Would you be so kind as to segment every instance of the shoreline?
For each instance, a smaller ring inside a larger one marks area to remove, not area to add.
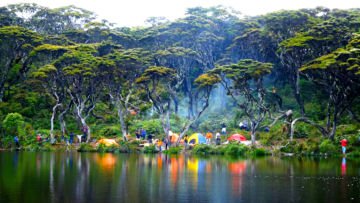
[[[125,149],[120,146],[105,146],[82,143],[68,146],[70,145],[53,145],[49,144],[39,145],[30,145],[19,148],[21,149],[13,148],[0,148],[0,152],[11,152],[15,151],[24,152],[76,152],[83,153],[81,152],[102,153],[125,154],[158,154],[160,153],[170,155],[180,155],[182,154],[204,156],[230,156],[235,158],[248,157],[263,157],[267,156],[280,157],[317,157],[321,158],[334,157],[341,157],[358,158],[359,156],[350,152],[344,155],[340,153],[333,154],[325,153],[307,153],[303,152],[297,153],[282,152],[278,150],[271,150],[261,147],[255,148],[236,143],[230,145],[232,146],[222,145],[212,145],[200,144],[185,150],[183,146],[173,146],[166,150],[162,150],[160,151],[153,145],[142,147],[134,145],[133,146],[129,146]],[[221,151],[231,147],[233,151],[235,147],[246,147],[243,152],[238,151],[232,153]]]

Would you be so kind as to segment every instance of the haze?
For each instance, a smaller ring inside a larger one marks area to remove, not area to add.
[[[286,9],[313,8],[318,6],[322,6],[330,8],[338,8],[342,9],[355,8],[360,8],[360,0],[344,0],[340,1],[330,0],[296,0],[292,1],[286,0],[250,0],[252,1],[244,0],[130,0],[50,0],[1,0],[0,6],[19,3],[33,3],[52,8],[73,5],[95,12],[101,19],[105,19],[111,22],[115,23],[119,26],[140,26],[144,25],[144,21],[149,17],[158,16],[163,16],[171,20],[184,16],[186,9],[187,8],[199,6],[206,7],[221,5],[234,8],[236,10],[240,11],[245,15],[257,15],[279,10]]]

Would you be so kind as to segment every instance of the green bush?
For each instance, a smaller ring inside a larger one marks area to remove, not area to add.
[[[201,155],[205,155],[212,154],[213,152],[213,148],[211,146],[203,144],[198,144],[197,146],[196,144],[192,150],[193,155],[194,154]]]
[[[322,153],[333,154],[337,154],[341,151],[339,151],[339,147],[338,147],[335,145],[334,144],[331,140],[327,139],[323,141],[322,141],[320,145],[319,146],[319,151]]]
[[[153,145],[149,146],[144,147],[143,153],[149,153],[149,154],[153,153],[157,153],[158,152],[155,146]]]
[[[356,150],[351,152],[347,154],[347,157],[352,158],[360,158],[360,149],[358,149]]]
[[[136,151],[134,150],[132,150],[131,145],[131,143],[121,140],[123,141],[119,141],[119,146],[117,150],[116,151],[116,152],[121,153],[128,153],[132,151]]]
[[[79,152],[94,152],[97,150],[93,148],[90,144],[86,143],[81,143],[79,148],[76,150]]]
[[[96,134],[98,134],[98,136],[105,137],[112,137],[121,136],[122,134],[121,129],[120,131],[120,126],[118,125],[106,125],[108,126],[103,126],[99,129],[98,130]]]
[[[295,148],[297,143],[294,141],[285,141],[281,144],[283,145],[280,149],[281,152],[288,153],[295,153]]]
[[[348,136],[346,139],[348,140],[349,145],[356,147],[359,147],[360,145],[360,135],[350,135],[352,136]]]
[[[140,121],[141,120],[134,121],[133,125],[130,126],[130,130],[131,132],[135,132],[137,129],[144,128],[147,132],[147,134],[152,134],[157,135],[164,134],[161,123],[159,119],[148,119],[150,120],[146,120]]]
[[[337,126],[337,134],[343,135],[347,135],[351,134],[354,135],[358,134],[358,132],[359,126],[354,124],[349,124],[345,125],[341,125]]]
[[[163,151],[163,153],[168,154],[179,154],[182,150],[183,148],[180,146],[176,147],[171,147],[167,150]]]
[[[258,157],[263,156],[270,155],[271,153],[265,149],[263,148],[254,148],[256,149],[252,149],[250,152],[250,155]]]
[[[101,153],[108,152],[114,152],[118,150],[118,147],[115,145],[107,146],[104,144],[99,144],[96,150],[99,152],[103,152]]]
[[[249,149],[248,147],[242,144],[232,143],[226,146],[224,150],[225,154],[225,155],[236,156],[244,156],[245,154]]]
[[[55,151],[56,149],[53,145],[47,142],[45,143],[40,144],[36,143],[33,143],[25,146],[24,149],[26,151]]]
[[[14,137],[12,136],[4,136],[6,137],[1,137],[1,148],[8,149],[12,147],[13,145],[14,147]]]
[[[6,133],[9,135],[16,135],[23,136],[25,135],[24,126],[24,119],[22,115],[18,113],[8,113],[2,123]]]

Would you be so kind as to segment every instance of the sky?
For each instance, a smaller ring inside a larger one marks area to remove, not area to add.
[[[251,16],[264,14],[274,11],[287,9],[314,8],[318,6],[322,6],[330,8],[338,8],[342,9],[355,8],[360,8],[360,0],[0,0],[0,6],[4,6],[9,4],[22,3],[36,3],[43,6],[54,8],[65,6],[72,5],[92,11],[96,13],[100,19],[105,19],[119,26],[143,26],[145,20],[149,17],[162,16],[172,20],[183,17],[187,8],[195,7],[199,6],[206,7],[221,5],[227,7],[231,7],[245,15]]]

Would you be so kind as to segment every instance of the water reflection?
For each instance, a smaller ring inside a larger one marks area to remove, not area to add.
[[[104,154],[94,154],[94,158],[96,162],[101,168],[103,171],[108,172],[112,172],[115,166],[117,159],[117,158],[114,154],[108,153]]]
[[[359,174],[359,162],[343,158],[339,169],[340,159],[308,159],[280,158],[272,157],[261,159],[238,160],[215,157],[202,158],[190,156],[170,156],[163,154],[148,156],[134,154],[126,155],[87,153],[21,153],[0,153],[0,202],[133,202],[146,202],[150,200],[160,202],[186,202],[190,201],[211,202],[266,202],[270,199],[275,202],[322,202],[326,201],[335,202],[345,202],[353,198],[358,202],[360,185]],[[341,191],[340,195],[337,191]]]
[[[341,167],[341,173],[343,176],[346,175],[346,158],[344,157],[342,158]]]

